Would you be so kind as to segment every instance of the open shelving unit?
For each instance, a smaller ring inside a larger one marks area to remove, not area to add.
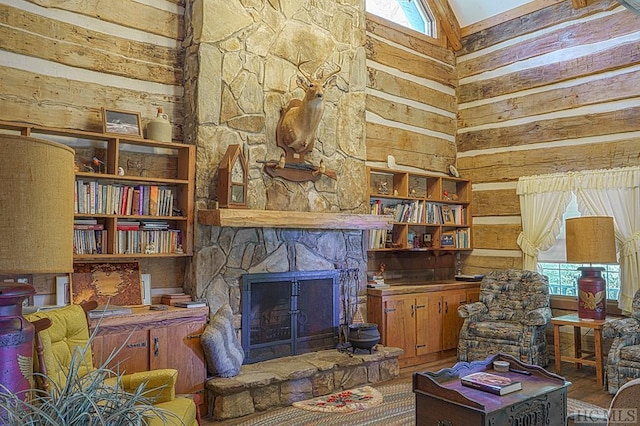
[[[191,256],[193,252],[194,193],[195,189],[195,146],[181,143],[155,141],[132,136],[107,134],[77,130],[52,128],[0,121],[0,131],[50,140],[68,145],[75,150],[76,183],[75,212],[74,261],[123,258]],[[99,241],[99,248],[87,243],[93,231]],[[144,192],[150,195],[145,199]]]
[[[393,216],[393,230],[371,230],[368,234],[368,251],[420,251],[449,250],[453,251],[472,250],[471,181],[458,178],[425,173],[416,173],[389,169],[368,167],[367,172],[371,214]]]

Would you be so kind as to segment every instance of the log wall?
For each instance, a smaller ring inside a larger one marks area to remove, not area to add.
[[[366,105],[366,131],[367,161],[371,164],[387,165],[387,155],[394,155],[397,165],[438,172],[446,172],[449,165],[455,163],[456,106],[455,93],[457,78],[455,67],[455,57],[452,51],[444,47],[441,39],[434,39],[413,31],[407,30],[374,15],[367,14],[366,50],[368,79]]]
[[[561,2],[463,38],[463,49],[457,54],[458,90],[458,121],[457,146],[458,168],[463,176],[473,181],[474,251],[465,264],[465,273],[482,273],[495,267],[521,267],[521,252],[516,242],[520,227],[520,210],[515,188],[519,176],[638,165],[640,157],[640,17],[611,0],[597,0],[580,9],[574,9],[571,2]]]
[[[183,52],[181,48],[183,37],[184,0],[156,0],[152,2],[141,2],[130,0],[114,0],[107,2],[90,2],[83,0],[6,0],[0,6],[0,120],[54,127],[102,132],[101,107],[139,112],[144,125],[157,114],[157,107],[163,107],[173,124],[173,139],[182,140],[183,106]],[[141,263],[142,272],[152,274],[152,285],[156,288],[182,287],[185,259],[167,259],[160,261],[147,260]],[[34,276],[41,304],[55,303],[54,275]]]

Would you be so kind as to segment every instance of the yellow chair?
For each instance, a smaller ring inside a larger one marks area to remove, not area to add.
[[[86,312],[96,306],[95,302],[90,305],[72,305],[57,309],[26,315],[24,316],[36,326],[37,370],[58,386],[66,384],[68,369],[75,351],[85,351],[83,361],[80,365],[80,375],[84,375],[90,370],[94,368],[91,349],[89,344],[89,331]],[[152,415],[148,420],[148,425],[175,425],[198,426],[196,405],[192,399],[183,397],[175,397],[175,387],[178,371],[174,369],[162,369],[122,375],[119,382],[125,391],[132,392],[144,383],[145,396],[154,401],[154,406],[170,413],[163,419]],[[52,384],[42,382],[41,387],[48,391]],[[114,377],[113,383],[108,382],[115,385],[116,381]]]

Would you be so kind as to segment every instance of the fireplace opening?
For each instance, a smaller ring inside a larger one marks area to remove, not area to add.
[[[244,363],[247,364],[287,356],[335,348],[338,342],[339,308],[339,282],[337,269],[326,271],[298,271],[294,272],[246,274],[242,276],[242,344],[245,355]]]

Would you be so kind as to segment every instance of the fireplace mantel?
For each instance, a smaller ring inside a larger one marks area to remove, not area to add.
[[[198,211],[198,223],[202,225],[224,226],[229,227],[277,228],[343,230],[351,229],[355,230],[378,229],[384,229],[391,230],[393,226],[393,217],[389,215],[381,215],[337,213],[261,210],[243,209],[207,209]]]

